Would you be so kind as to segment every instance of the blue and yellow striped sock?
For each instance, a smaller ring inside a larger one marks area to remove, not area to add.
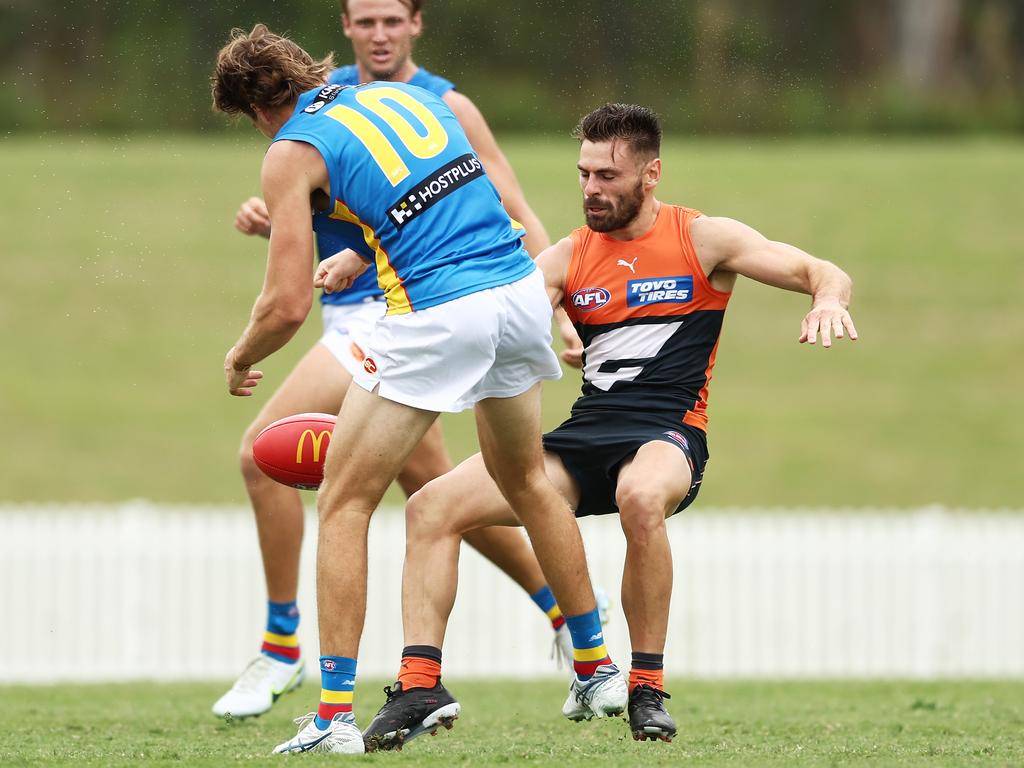
[[[574,672],[579,680],[588,680],[600,665],[611,663],[604,642],[602,629],[598,612],[596,608],[589,613],[565,618],[572,638],[574,649]]]
[[[357,661],[353,658],[333,656],[320,656],[321,680],[321,697],[315,721],[319,730],[325,730],[338,713],[351,713],[356,673]]]
[[[300,657],[300,651],[297,630],[300,618],[296,602],[278,603],[268,601],[268,616],[266,629],[261,649],[261,653],[281,662],[296,663]]]
[[[553,629],[557,631],[565,624],[565,619],[548,585],[544,585],[541,589],[529,596],[535,603],[548,617],[551,622]]]

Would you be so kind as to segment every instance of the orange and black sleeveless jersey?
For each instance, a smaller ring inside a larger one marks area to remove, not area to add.
[[[621,242],[583,226],[572,233],[573,252],[566,277],[564,307],[584,343],[583,393],[573,406],[573,413],[595,410],[638,411],[672,414],[684,423],[706,432],[708,389],[729,294],[712,288],[697,258],[688,230],[690,221],[702,214],[692,209],[662,204],[652,230],[637,239]]]

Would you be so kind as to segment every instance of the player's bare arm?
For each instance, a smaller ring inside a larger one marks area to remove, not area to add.
[[[553,308],[559,306],[562,302],[566,277],[572,254],[572,239],[567,237],[561,239],[538,255],[534,261],[544,276],[546,289]]]
[[[541,221],[529,206],[512,167],[498,145],[483,115],[473,102],[463,94],[453,90],[446,93],[442,98],[454,112],[498,192],[509,215],[525,227],[524,245],[531,256],[536,257],[549,246],[550,241]],[[560,307],[556,306],[555,316],[565,347],[561,357],[565,362],[578,368],[582,363],[582,344],[572,324]]]
[[[310,145],[298,142],[277,142],[271,146],[264,161],[261,182],[270,217],[274,224],[270,239],[266,273],[263,288],[255,303],[248,326],[225,360],[225,370],[230,394],[247,397],[262,375],[250,367],[282,347],[298,331],[311,307],[313,296],[310,274],[313,256],[313,234],[309,223],[311,190],[326,187],[327,172],[321,157]]]
[[[851,296],[852,281],[844,271],[830,262],[817,258],[794,246],[769,239],[754,229],[738,221],[723,217],[700,217],[690,224],[690,234],[701,262],[716,288],[716,279],[728,283],[738,274],[775,287],[805,293],[812,297],[812,307],[802,321],[799,342],[815,344],[820,334],[823,347],[831,348],[833,335],[838,340],[848,334],[851,340],[856,340],[858,335],[848,308]]]
[[[583,344],[572,323],[561,307],[566,276],[572,253],[572,242],[570,238],[563,238],[537,256],[535,261],[544,274],[547,292],[551,301],[563,340],[564,348],[560,355],[563,362],[575,368],[582,368]]]
[[[453,90],[447,92],[442,98],[453,111],[485,169],[498,191],[505,207],[511,217],[523,224],[527,233],[524,239],[524,245],[529,253],[535,257],[551,243],[540,220],[529,206],[513,169],[498,144],[481,112],[471,100],[463,94]]]

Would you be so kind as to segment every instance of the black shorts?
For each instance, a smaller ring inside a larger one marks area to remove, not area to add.
[[[557,428],[543,436],[544,450],[560,457],[569,474],[579,486],[580,500],[575,513],[577,517],[615,513],[620,512],[615,501],[618,475],[621,465],[635,454],[642,445],[654,441],[663,441],[675,446],[683,452],[689,462],[692,477],[689,491],[673,514],[687,507],[697,496],[708,457],[706,437],[703,431],[680,422],[677,417],[661,414],[639,412],[587,411],[572,416]]]

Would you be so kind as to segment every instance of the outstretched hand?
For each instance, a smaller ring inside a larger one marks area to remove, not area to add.
[[[354,251],[350,249],[345,249],[321,261],[314,275],[314,287],[321,288],[327,293],[334,293],[349,288],[358,277],[369,267],[369,263],[362,258]]]
[[[239,366],[235,356],[235,347],[231,347],[227,354],[224,363],[224,371],[229,393],[234,396],[245,397],[252,395],[252,390],[263,377],[263,372],[251,370],[251,366]]]
[[[841,339],[847,334],[851,340],[855,341],[858,337],[851,315],[838,301],[830,300],[815,304],[802,321],[799,342],[803,343],[816,344],[819,334],[823,347],[830,348],[832,344],[832,338]]]

